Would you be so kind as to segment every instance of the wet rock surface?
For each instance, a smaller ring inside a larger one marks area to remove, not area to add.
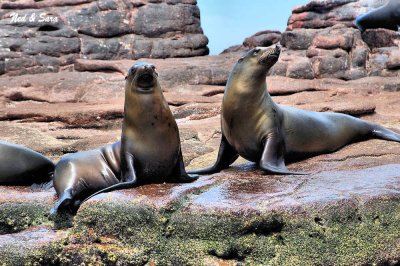
[[[0,243],[1,261],[7,265],[18,261],[68,265],[83,263],[133,265],[155,264],[198,265],[235,265],[239,262],[247,264],[268,263],[272,265],[285,265],[298,262],[308,265],[347,264],[389,263],[399,261],[399,212],[400,146],[396,143],[375,139],[349,145],[334,153],[314,157],[290,164],[288,169],[311,173],[306,176],[280,176],[264,174],[252,163],[240,158],[231,168],[218,174],[202,177],[192,184],[151,184],[132,189],[99,195],[83,205],[75,218],[65,217],[50,221],[47,214],[56,200],[55,190],[35,191],[30,188],[0,187]],[[116,141],[120,136],[123,113],[123,92],[125,71],[136,61],[128,60],[112,61],[78,60],[81,71],[0,77],[1,139],[19,143],[39,151],[56,161],[65,153],[94,148]],[[214,56],[185,59],[149,59],[158,69],[165,96],[177,120],[180,131],[184,159],[188,169],[203,167],[214,163],[221,135],[219,114],[224,86],[230,69],[240,56],[240,52]],[[394,77],[369,77],[348,81],[333,78],[311,79],[298,79],[279,76],[269,76],[266,81],[273,99],[280,104],[308,110],[344,112],[400,132],[400,109],[399,80]],[[20,248],[24,249],[23,256],[15,255]]]

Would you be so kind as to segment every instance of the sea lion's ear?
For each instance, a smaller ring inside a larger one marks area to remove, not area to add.
[[[129,76],[125,76],[125,81],[128,77]]]
[[[238,61],[238,62],[242,62],[244,60],[245,56],[241,57]]]

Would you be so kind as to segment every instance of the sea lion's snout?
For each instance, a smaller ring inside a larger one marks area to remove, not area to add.
[[[143,91],[149,91],[156,84],[157,80],[158,74],[156,71],[156,67],[152,64],[144,62],[139,62],[130,68],[128,74],[126,78],[132,78],[131,82],[133,83],[138,90]]]
[[[259,64],[266,66],[271,67],[278,61],[281,51],[281,46],[277,45],[276,44],[275,48],[268,48],[263,52],[258,61]]]

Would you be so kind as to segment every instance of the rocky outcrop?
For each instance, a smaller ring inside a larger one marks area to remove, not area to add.
[[[361,33],[353,23],[357,16],[386,3],[387,0],[321,0],[311,1],[307,4],[293,9],[293,13],[289,19],[287,30],[281,34],[275,31],[261,31],[246,39],[242,45],[237,45],[226,49],[223,53],[235,52],[240,51],[244,52],[256,46],[269,46],[279,42],[283,47],[281,59],[270,72],[271,75],[285,76],[290,78],[303,79],[315,79],[331,77],[347,80],[353,80],[371,76],[396,77],[400,76],[396,53],[400,44],[400,32],[384,29],[369,29]]]
[[[200,24],[200,13],[195,0],[177,0],[159,1],[155,0],[143,1],[89,0],[71,1],[67,0],[45,1],[7,1],[0,2],[0,24],[1,28],[0,39],[0,75],[5,73],[9,75],[30,74],[48,72],[57,72],[66,68],[70,68],[76,59],[122,59],[188,57],[208,54],[207,37],[203,34]]]
[[[288,21],[288,30],[292,30],[300,28],[308,28],[315,29],[331,27],[337,24],[343,24],[349,27],[355,27],[353,23],[357,16],[363,14],[372,9],[380,6],[388,2],[388,0],[311,0],[308,4],[293,9],[293,12]]]
[[[333,77],[345,80],[353,80],[369,76],[399,77],[400,72],[396,62],[397,58],[396,52],[399,48],[400,36],[398,32],[385,29],[371,29],[362,33],[352,24],[357,16],[386,3],[386,0],[382,1],[378,0],[371,1],[361,0],[334,0],[332,1],[310,1],[307,5],[295,8],[292,15],[289,19],[287,30],[282,33],[281,45],[285,48],[280,61],[271,72],[270,74],[302,79],[308,79]]]

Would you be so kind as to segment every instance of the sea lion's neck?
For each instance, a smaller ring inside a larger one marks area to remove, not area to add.
[[[273,102],[267,90],[266,81],[267,72],[256,75],[242,75],[238,73],[233,72],[230,77],[227,83],[224,96],[224,100],[234,99],[239,100],[240,98],[240,102],[246,104],[251,102],[256,103],[260,101],[260,100],[264,101]]]
[[[124,122],[128,125],[132,125],[132,128],[137,128],[134,126],[136,124],[140,126],[146,124],[150,121],[156,117],[156,119],[161,119],[169,116],[170,112],[171,112],[165,99],[162,93],[160,88],[155,88],[152,92],[146,93],[140,93],[136,92],[134,93],[127,91],[125,95],[124,115]]]

